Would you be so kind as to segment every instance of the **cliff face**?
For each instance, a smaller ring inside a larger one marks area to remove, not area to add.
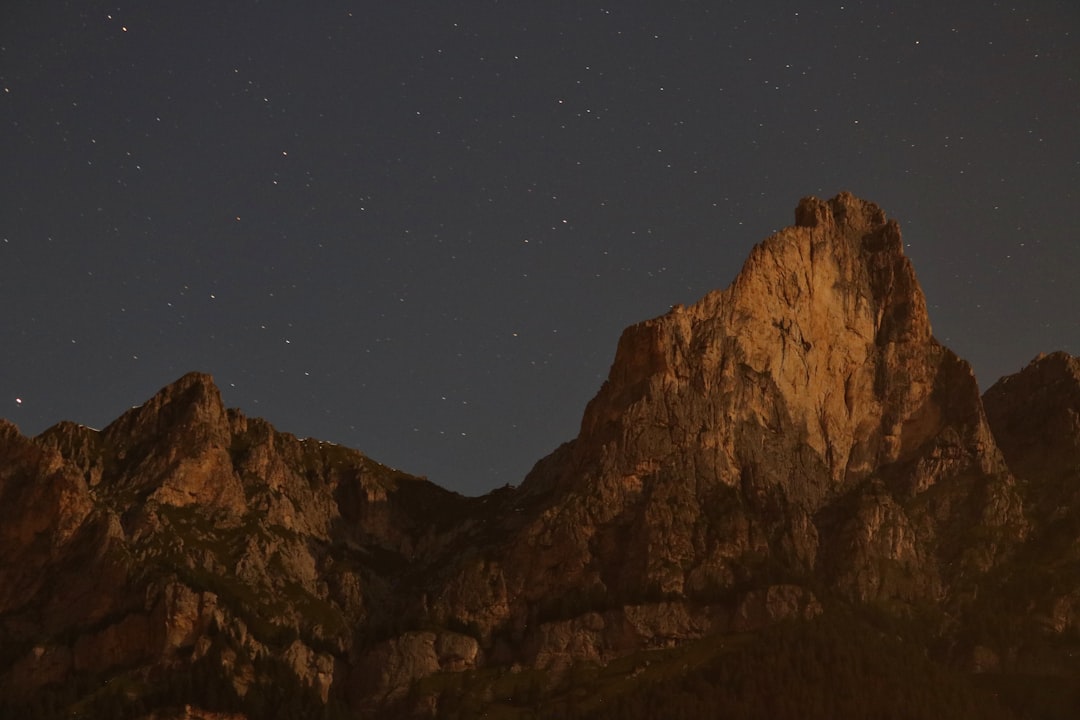
[[[783,619],[812,618],[834,607],[870,607],[898,618],[918,617],[961,662],[981,669],[1023,665],[1018,637],[986,636],[972,617],[1019,617],[1028,636],[1064,638],[1080,629],[1080,578],[1074,540],[1079,525],[1080,367],[1072,357],[1051,354],[981,397],[969,366],[936,341],[897,224],[873,204],[843,193],[832,200],[803,199],[790,226],[756,246],[732,286],[624,331],[607,380],[585,410],[579,436],[539,462],[521,486],[467,499],[334,444],[296,438],[225,407],[209,375],[188,374],[99,432],[65,422],[32,439],[0,423],[0,701],[17,704],[53,689],[85,686],[88,678],[124,677],[127,695],[180,706],[191,686],[215,677],[214,694],[257,710],[285,680],[316,705],[434,714],[447,685],[434,678],[512,668],[559,678],[584,661],[602,665],[649,649],[678,647],[704,635],[753,632]],[[1068,664],[1062,655],[1038,661],[1060,673]],[[114,696],[93,694],[98,708]]]
[[[921,290],[903,250],[899,227],[876,206],[845,194],[827,202],[806,198],[796,210],[796,223],[757,246],[730,288],[625,330],[607,381],[586,409],[579,438],[524,481],[523,496],[548,494],[542,508],[483,563],[466,568],[440,599],[444,614],[494,630],[502,623],[535,634],[543,656],[548,632],[534,623],[547,598],[570,598],[550,614],[631,607],[664,623],[671,608],[649,611],[658,601],[694,602],[693,620],[672,631],[679,638],[816,609],[813,586],[824,583],[853,601],[935,604],[975,591],[967,580],[988,570],[1024,535],[1025,523],[1014,482],[989,430],[971,368],[933,339]],[[597,635],[598,654],[619,653],[623,635],[609,628],[628,621],[620,608]],[[629,640],[630,645],[669,635],[651,626]],[[491,588],[482,598],[462,597],[457,587]]]
[[[1017,560],[1002,577],[1003,591],[995,597],[993,611],[1026,619],[1014,625],[1014,632],[1036,635],[1048,630],[1057,637],[1080,636],[1080,497],[1080,359],[1059,352],[1039,356],[1020,372],[1001,379],[986,392],[983,399],[993,431],[1007,461],[1017,477],[1032,531]],[[1061,658],[1053,656],[1038,661],[1055,669],[1063,664]],[[1053,655],[1069,652],[1063,649]]]
[[[1069,480],[1080,467],[1080,360],[1061,352],[1038,356],[1020,372],[1001,379],[986,392],[983,401],[996,438],[1010,467],[1043,502],[1061,507],[1074,505],[1076,488]]]
[[[408,592],[394,599],[394,585],[408,586],[412,567],[423,568],[469,501],[417,478],[386,468],[349,449],[278,433],[268,424],[225,409],[210,376],[194,373],[185,376],[99,432],[64,422],[30,441],[8,423],[0,431],[0,549],[3,553],[0,612],[6,671],[1,692],[14,698],[32,695],[42,687],[85,673],[102,674],[142,665],[162,674],[212,655],[230,666],[230,681],[242,695],[253,680],[255,659],[276,656],[326,701],[331,685],[342,680],[359,628],[382,633],[411,602]]]

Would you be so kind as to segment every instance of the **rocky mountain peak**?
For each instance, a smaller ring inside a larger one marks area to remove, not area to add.
[[[1080,359],[1062,351],[1038,356],[1019,372],[1001,379],[986,391],[983,402],[996,439],[1010,466],[1021,477],[1044,482],[1074,475],[1080,464]]]
[[[855,600],[913,601],[945,596],[950,581],[928,557],[950,557],[952,572],[982,572],[1024,531],[1020,504],[985,419],[972,369],[932,337],[923,294],[904,251],[900,228],[875,205],[845,193],[826,201],[808,197],[799,203],[793,224],[756,245],[733,284],[690,305],[625,329],[607,380],[586,409],[578,438],[539,465],[523,487],[527,496],[551,487],[547,508],[522,529],[503,560],[506,578],[488,566],[480,577],[461,577],[460,586],[501,588],[483,602],[483,615],[453,592],[444,597],[446,615],[482,625],[513,621],[542,597],[584,595],[583,606],[602,605],[626,599],[688,597],[704,602],[765,568],[789,583],[757,588],[744,596],[734,614],[746,620],[777,615],[761,608],[770,596],[791,614],[811,612],[816,601],[798,582],[813,573],[824,573],[831,587]],[[930,522],[949,522],[962,529],[979,522],[997,538],[958,562],[960,530],[939,536],[916,530]],[[927,519],[922,497],[950,498],[935,505],[939,518]],[[885,557],[898,575],[868,560]],[[686,623],[700,627],[713,622],[699,615]]]
[[[677,306],[665,316],[630,327],[622,335],[608,381],[586,411],[581,436],[596,437],[602,446],[624,432],[620,427],[651,425],[670,437],[663,444],[672,449],[706,443],[721,452],[710,452],[717,477],[730,484],[757,460],[746,457],[745,433],[775,440],[782,435],[810,447],[824,462],[834,484],[851,474],[861,476],[882,462],[894,461],[939,429],[930,400],[944,351],[932,338],[924,297],[903,249],[899,226],[875,205],[845,193],[830,200],[803,199],[796,210],[796,223],[757,245],[732,285],[688,307]],[[961,383],[969,387],[968,400],[978,400],[974,378],[961,360],[956,362]],[[632,451],[619,454],[622,465],[657,463]],[[646,421],[639,415],[650,405],[661,415]]]
[[[183,434],[189,437],[196,436],[206,441],[227,432],[228,424],[227,414],[220,393],[211,375],[191,371],[160,390],[147,402],[128,411],[104,430],[105,434],[128,437],[135,435],[159,435],[165,433]]]
[[[1051,353],[1041,353],[1030,361],[1020,372],[1000,378],[986,393],[987,398],[994,399],[1018,392],[1030,391],[1036,394],[1029,401],[1051,402],[1064,407],[1076,405],[1080,388],[1080,358],[1059,351]]]
[[[71,708],[141,695],[163,706],[185,704],[196,678],[218,677],[214,693],[262,718],[271,692],[282,683],[307,696],[312,716],[334,707],[370,717],[453,716],[461,694],[515,703],[591,696],[571,689],[584,666],[616,668],[683,665],[705,646],[690,641],[735,633],[748,644],[760,633],[862,608],[901,624],[911,620],[959,665],[1000,669],[1010,662],[1073,663],[1068,638],[1080,637],[1080,491],[1080,360],[1061,353],[1042,356],[980,397],[971,367],[933,338],[924,298],[904,249],[900,227],[874,204],[844,192],[830,200],[803,198],[793,224],[758,243],[729,287],[625,329],[605,384],[585,409],[579,435],[539,462],[524,484],[468,499],[380,464],[351,449],[278,432],[268,422],[226,409],[210,375],[188,373],[101,431],[63,422],[30,440],[0,420],[0,701],[18,709],[49,688],[73,689]],[[987,630],[1003,617],[1026,619],[1014,638]],[[1038,636],[1051,642],[1026,656],[1025,643]]]
[[[169,504],[184,505],[194,502],[223,506],[238,511],[243,505],[243,490],[233,470],[229,449],[233,438],[230,418],[213,378],[207,374],[192,371],[160,390],[147,402],[126,412],[101,432],[102,444],[109,448],[114,464],[123,469],[122,476],[139,484],[144,492],[153,492],[152,498]]]
[[[5,440],[8,438],[12,438],[21,436],[19,429],[14,423],[8,420],[0,418],[0,440]]]
[[[804,198],[795,210],[796,227],[811,229],[811,243],[816,232],[831,240],[831,250],[841,261],[845,275],[864,287],[876,309],[877,330],[881,341],[893,340],[904,334],[925,338],[931,334],[924,298],[910,263],[904,255],[899,224],[894,220],[888,220],[882,208],[845,192],[828,201],[823,201],[813,197]]]
[[[835,229],[839,227],[849,226],[864,231],[886,223],[886,216],[883,210],[874,203],[860,199],[849,192],[842,192],[830,200],[823,200],[810,196],[801,199],[795,211],[795,225],[802,227]]]

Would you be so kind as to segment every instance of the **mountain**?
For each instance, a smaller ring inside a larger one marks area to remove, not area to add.
[[[793,224],[756,246],[732,286],[624,331],[607,380],[586,408],[578,436],[539,462],[520,485],[470,499],[376,462],[356,450],[278,432],[266,422],[225,408],[209,375],[187,374],[100,431],[64,422],[31,439],[0,421],[0,712],[25,717],[503,717],[867,717],[1045,717],[1075,717],[1080,701],[1080,361],[1061,353],[1040,357],[981,396],[970,366],[936,340],[897,224],[875,205],[845,193],[830,200],[803,199]]]

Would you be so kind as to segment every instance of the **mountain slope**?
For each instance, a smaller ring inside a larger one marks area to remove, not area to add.
[[[8,664],[2,692],[10,697],[28,697],[52,683],[146,666],[141,682],[151,689],[167,674],[207,656],[221,654],[238,692],[246,692],[259,657],[275,656],[325,701],[360,633],[387,633],[405,608],[393,597],[396,585],[416,582],[412,574],[436,558],[451,527],[444,519],[465,517],[470,501],[417,478],[383,467],[354,451],[326,443],[299,440],[224,407],[210,377],[193,372],[100,431],[62,423],[30,441],[5,425],[0,515],[5,563],[0,619]]]
[[[732,287],[625,331],[607,381],[586,410],[579,437],[525,480],[521,493],[547,494],[544,507],[497,548],[451,581],[438,606],[447,618],[480,625],[482,635],[508,625],[518,635],[530,624],[541,655],[560,652],[559,643],[584,643],[597,658],[660,639],[688,637],[817,611],[816,586],[852,601],[945,606],[975,592],[974,581],[1024,536],[1025,522],[1012,477],[994,443],[970,367],[932,338],[923,297],[903,251],[898,226],[873,205],[844,194],[830,201],[803,200],[796,213],[797,223],[756,247]],[[547,638],[535,622],[550,597],[572,598],[556,616],[625,606],[651,617],[646,622],[617,613],[585,639]],[[674,617],[672,607],[655,603],[690,600],[696,609],[673,627],[660,627]],[[459,587],[489,589],[482,597],[462,597]],[[634,625],[630,639],[610,625]],[[582,653],[564,652],[568,662]]]

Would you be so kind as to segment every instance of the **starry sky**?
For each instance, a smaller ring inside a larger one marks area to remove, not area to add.
[[[64,418],[99,428],[191,369],[213,374],[227,403],[291,433],[337,442],[468,495],[521,481],[534,462],[577,433],[583,407],[605,379],[621,329],[730,284],[753,245],[792,221],[799,198],[851,190],[899,220],[939,338],[973,364],[983,389],[1043,351],[1080,352],[1080,230],[1080,6],[1072,0],[687,1],[647,2],[448,0],[130,3],[11,0],[0,13],[0,411],[31,435]]]

